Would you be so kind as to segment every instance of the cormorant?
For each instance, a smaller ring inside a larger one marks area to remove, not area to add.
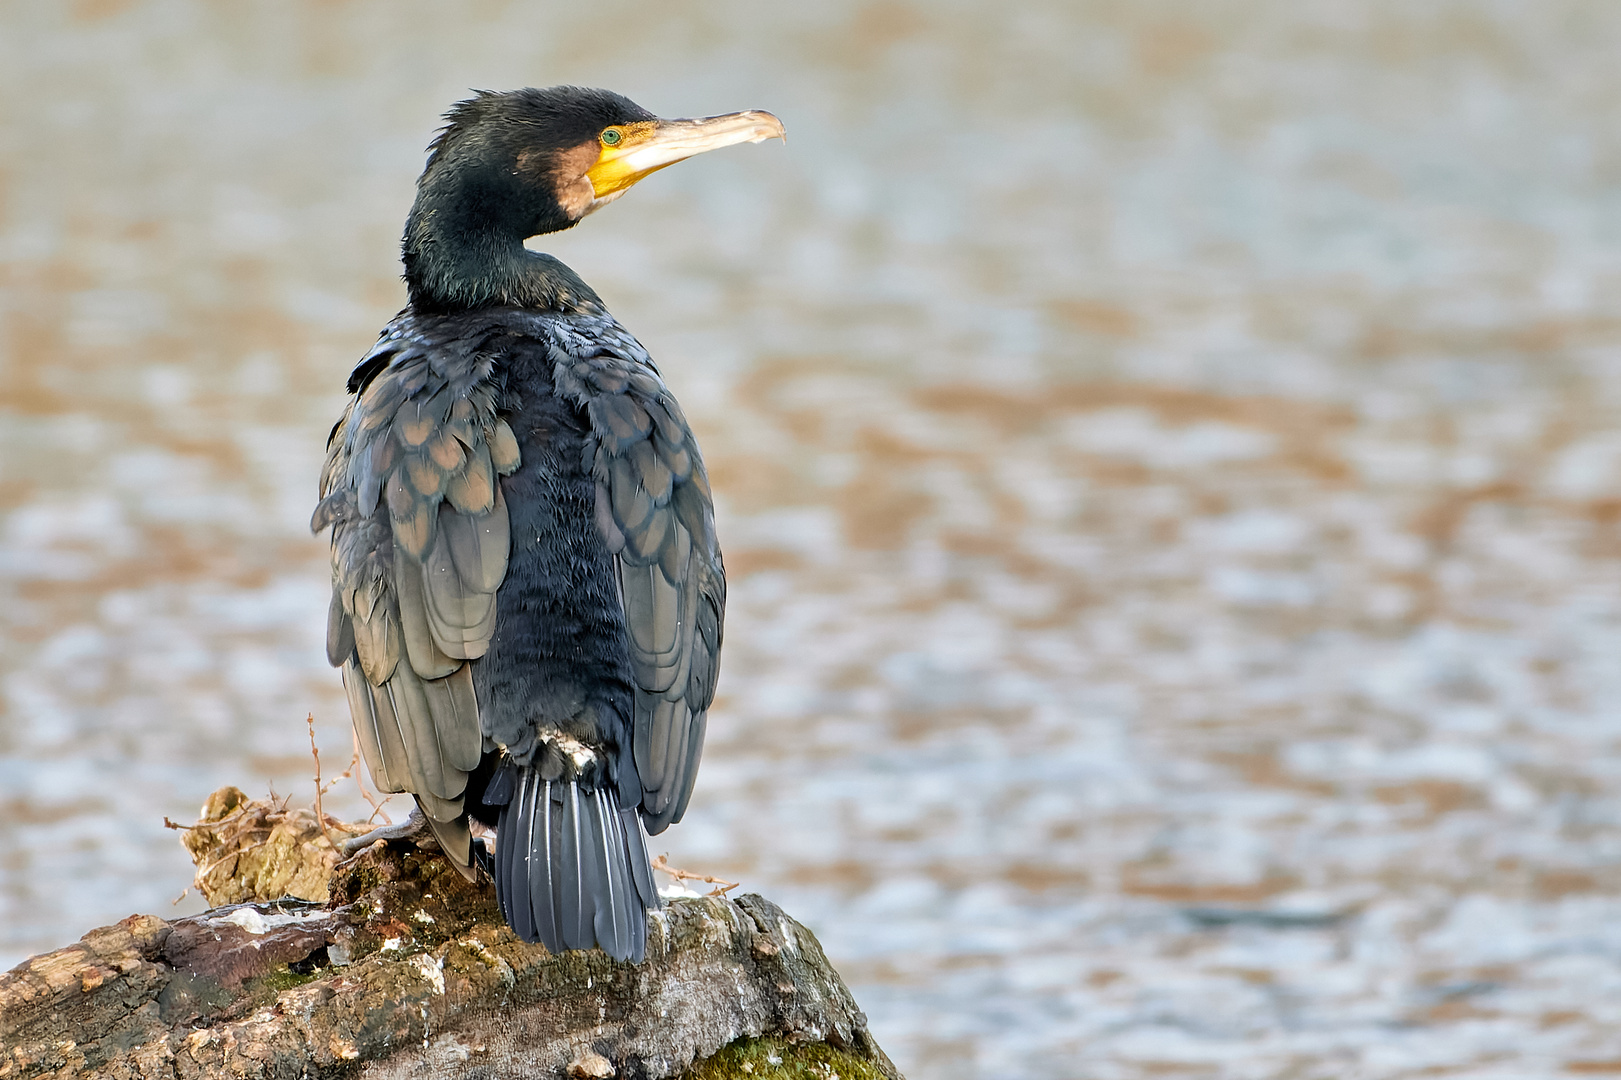
[[[328,659],[342,670],[353,722],[371,775],[381,791],[409,792],[449,859],[473,881],[482,865],[493,878],[504,917],[518,936],[557,951],[598,946],[617,959],[642,959],[648,910],[659,905],[644,838],[681,819],[693,788],[721,649],[725,583],[706,472],[688,422],[646,351],[567,265],[524,247],[525,238],[569,228],[654,171],[706,150],[784,135],[777,117],[757,110],[701,119],[663,120],[611,91],[566,87],[479,94],[452,107],[430,149],[401,245],[409,301],[348,378],[349,403],[331,434],[312,529],[332,527]],[[471,837],[470,818],[496,830],[493,856]]]

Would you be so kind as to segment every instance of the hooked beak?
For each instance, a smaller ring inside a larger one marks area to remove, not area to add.
[[[594,198],[587,212],[608,202],[651,173],[692,156],[723,147],[773,138],[785,139],[785,130],[780,120],[769,112],[753,110],[705,118],[643,121],[620,126],[621,140],[618,145],[602,145],[598,159],[585,175],[593,187]]]

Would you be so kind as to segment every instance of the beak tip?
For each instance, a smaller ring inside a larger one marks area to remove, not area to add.
[[[772,114],[766,113],[759,129],[761,141],[772,139],[778,139],[786,143],[786,133],[785,128],[781,121]]]

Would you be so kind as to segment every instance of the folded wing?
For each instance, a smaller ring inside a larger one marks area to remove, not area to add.
[[[722,638],[725,582],[706,472],[685,416],[640,345],[615,324],[577,342],[565,341],[553,357],[555,390],[585,408],[592,423],[585,464],[596,481],[596,524],[617,558],[636,689],[633,751],[642,789],[643,822],[655,834],[682,817],[690,797],[701,754],[708,708],[713,698]]]
[[[518,468],[517,439],[496,412],[498,395],[491,362],[465,343],[430,343],[395,325],[358,367],[349,387],[355,396],[332,433],[313,530],[330,526],[333,585],[327,640],[329,661],[342,668],[355,728],[374,783],[383,791],[412,793],[447,852],[471,876],[470,840],[462,807],[468,774],[477,767],[484,748],[469,661],[485,655],[494,630],[496,591],[504,578],[510,548],[509,521],[498,478]]]

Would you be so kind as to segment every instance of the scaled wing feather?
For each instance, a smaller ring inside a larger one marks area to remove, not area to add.
[[[650,834],[679,819],[689,800],[701,752],[707,711],[714,694],[726,587],[706,475],[690,426],[640,345],[615,325],[591,343],[579,342],[579,356],[562,347],[555,351],[554,386],[584,408],[593,425],[587,457],[597,483],[596,523],[610,549],[618,556],[621,595],[637,687],[633,737],[634,758],[641,785],[643,820]]]
[[[334,596],[328,628],[328,659],[342,666],[351,714],[368,767],[380,791],[411,791],[451,858],[470,874],[470,840],[464,818],[463,793],[484,749],[469,659],[484,655],[494,630],[495,594],[505,575],[510,544],[508,515],[495,478],[518,467],[519,447],[510,427],[495,413],[499,398],[490,361],[465,342],[426,340],[407,315],[390,326],[350,380],[353,397],[330,440],[314,528],[331,525]]]

